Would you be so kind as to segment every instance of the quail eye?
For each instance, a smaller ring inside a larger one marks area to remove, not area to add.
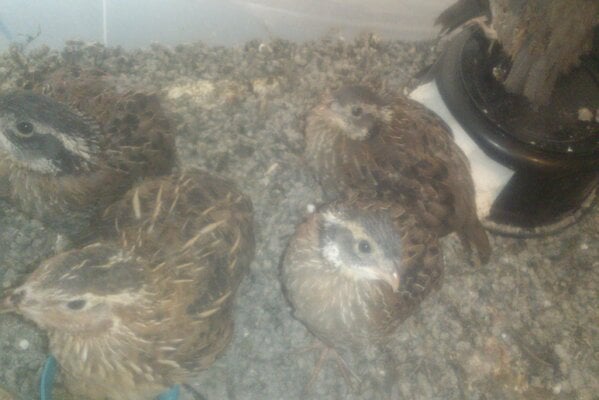
[[[70,301],[66,304],[69,309],[74,310],[79,310],[81,309],[86,305],[86,301],[82,299],[77,299],[79,300],[74,300]]]
[[[353,107],[352,106],[351,112],[353,116],[358,117],[363,114],[363,109],[361,107],[357,106]]]
[[[21,122],[17,122],[16,127],[21,136],[26,137],[30,137],[33,132],[34,128],[33,124],[29,122],[25,121]]]
[[[360,242],[358,244],[358,249],[361,253],[368,254],[372,251],[370,243],[366,240],[360,240]]]
[[[369,128],[368,131],[369,136],[371,137],[377,134],[378,134],[379,130],[379,126],[380,125],[376,124],[375,125]]]

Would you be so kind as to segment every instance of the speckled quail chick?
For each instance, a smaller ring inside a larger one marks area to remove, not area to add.
[[[17,91],[0,95],[0,196],[7,199],[23,211],[77,242],[82,242],[88,238],[95,218],[105,207],[121,195],[140,177],[169,173],[176,161],[173,136],[156,97],[140,93],[120,93],[96,76],[81,77],[80,86],[94,86],[95,90],[86,92],[74,86],[79,80],[73,79],[69,87],[61,86],[52,93],[52,97],[29,91]]]
[[[474,187],[466,157],[455,143],[450,130],[436,115],[418,103],[405,97],[380,95],[367,87],[349,85],[325,95],[323,101],[308,114],[305,132],[305,157],[328,197],[335,198],[353,191],[371,194],[382,199],[399,202],[405,207],[411,208],[428,227],[441,235],[456,231],[468,250],[474,245],[481,261],[486,263],[491,251],[487,236],[476,214]]]
[[[383,343],[404,319],[411,315],[428,293],[440,286],[444,267],[436,235],[424,225],[417,215],[396,204],[353,195],[346,199],[332,202],[311,215],[297,229],[289,244],[282,262],[281,278],[285,293],[293,309],[294,316],[328,347],[339,349],[358,349],[366,345]]]
[[[253,256],[252,211],[251,201],[226,181],[198,170],[173,177],[149,178],[131,190],[104,215],[108,234],[114,232],[113,238],[59,254],[45,261],[17,288],[3,300],[2,305],[32,320],[49,334],[51,351],[60,364],[66,387],[72,394],[92,399],[133,400],[150,400],[173,384],[185,382],[190,376],[210,366],[230,341],[233,329],[232,306],[235,292]]]

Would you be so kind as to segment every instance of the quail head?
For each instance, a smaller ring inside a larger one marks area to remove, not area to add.
[[[140,177],[168,173],[175,162],[174,140],[156,98],[143,94],[119,93],[90,78],[102,88],[100,94],[80,92],[69,87],[62,87],[61,96],[47,96],[31,91],[16,91],[0,95],[0,196],[10,201],[24,212],[40,220],[58,232],[80,242],[87,238],[93,221],[100,211],[122,194]],[[59,101],[53,97],[64,97],[64,93],[70,93],[69,102]],[[85,107],[74,107],[76,97],[85,103]]]
[[[101,137],[103,146],[109,150],[107,159],[109,164],[123,170],[134,176],[152,176],[170,173],[176,162],[174,139],[169,120],[166,116],[157,95],[136,88],[133,84],[98,70],[83,70],[76,68],[60,68],[41,83],[33,87],[35,91],[68,105],[97,122],[103,134]]]
[[[1,303],[4,308],[14,311],[33,321],[48,333],[51,351],[61,366],[67,390],[80,398],[120,400],[145,400],[153,398],[171,385],[184,382],[193,374],[208,367],[223,350],[231,338],[233,326],[231,310],[235,292],[253,255],[252,216],[251,202],[227,181],[196,171],[173,177],[150,178],[128,192],[122,200],[110,208],[104,218],[113,218],[114,237],[54,256],[41,264],[21,286],[11,291]]]
[[[429,228],[441,235],[456,231],[469,251],[473,244],[481,261],[486,262],[491,254],[487,236],[476,214],[474,187],[466,157],[455,143],[450,130],[437,116],[420,104],[402,96],[395,97],[379,95],[365,86],[344,86],[332,93],[325,94],[324,99],[308,114],[305,132],[305,157],[328,197],[335,198],[355,191],[399,202],[405,207],[411,208]]]
[[[297,229],[287,249],[282,262],[281,277],[286,296],[292,306],[294,315],[317,337],[329,347],[351,349],[365,345],[382,343],[395,330],[399,323],[409,316],[432,289],[440,285],[443,272],[443,262],[440,254],[436,235],[421,224],[417,215],[395,204],[352,195],[347,199],[336,201],[325,206],[310,216]]]

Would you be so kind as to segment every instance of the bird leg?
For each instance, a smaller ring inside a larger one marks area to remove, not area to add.
[[[489,55],[491,53],[495,44],[498,40],[498,36],[497,31],[493,28],[492,23],[489,22],[486,16],[480,16],[471,19],[463,24],[465,27],[474,26],[478,26],[490,43],[487,50]]]
[[[471,242],[467,235],[463,234],[458,234],[460,241],[469,261],[470,265],[476,268],[479,268],[486,263],[482,258],[480,253],[472,248]]]
[[[354,393],[357,389],[353,382],[354,379],[360,383],[360,379],[356,373],[352,370],[348,364],[338,352],[333,348],[325,344],[318,340],[315,340],[311,345],[303,349],[298,350],[297,352],[303,352],[320,349],[320,354],[318,359],[316,362],[312,372],[311,377],[304,389],[304,394],[310,392],[325,362],[329,358],[335,358],[336,363],[346,383]]]

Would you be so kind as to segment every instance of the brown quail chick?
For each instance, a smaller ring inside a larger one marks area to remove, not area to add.
[[[347,199],[335,201],[321,208],[298,227],[287,249],[282,262],[281,278],[285,293],[293,309],[294,316],[329,348],[356,350],[370,344],[382,344],[404,319],[411,315],[427,294],[441,285],[444,266],[436,235],[424,225],[417,215],[396,204],[353,195]]]
[[[149,178],[126,194],[123,200],[111,207],[105,218],[112,217],[119,233],[114,238],[59,254],[43,262],[24,283],[4,299],[1,304],[33,321],[48,333],[51,351],[61,366],[67,390],[80,398],[120,400],[150,400],[173,384],[182,383],[198,372],[210,366],[230,341],[233,329],[232,306],[235,292],[253,256],[252,211],[251,201],[226,181],[195,171],[172,177]]]
[[[83,242],[88,239],[92,225],[99,212],[121,195],[140,177],[158,175],[169,173],[176,161],[173,135],[155,97],[139,93],[118,93],[102,82],[98,76],[94,81],[90,76],[85,82],[101,87],[100,93],[80,91],[66,86],[60,92],[66,102],[30,91],[18,91],[0,95],[0,196],[7,199],[23,211],[77,242]],[[77,108],[73,105],[78,97],[86,105]]]
[[[305,135],[306,144],[305,157],[329,198],[335,198],[353,191],[361,192],[399,202],[405,207],[411,208],[428,227],[441,235],[456,231],[468,251],[474,245],[482,262],[487,262],[491,251],[487,236],[476,214],[474,187],[467,159],[455,143],[450,130],[436,115],[418,103],[402,96],[380,96],[365,86],[344,86],[330,94],[326,94],[322,102],[308,114]]]

